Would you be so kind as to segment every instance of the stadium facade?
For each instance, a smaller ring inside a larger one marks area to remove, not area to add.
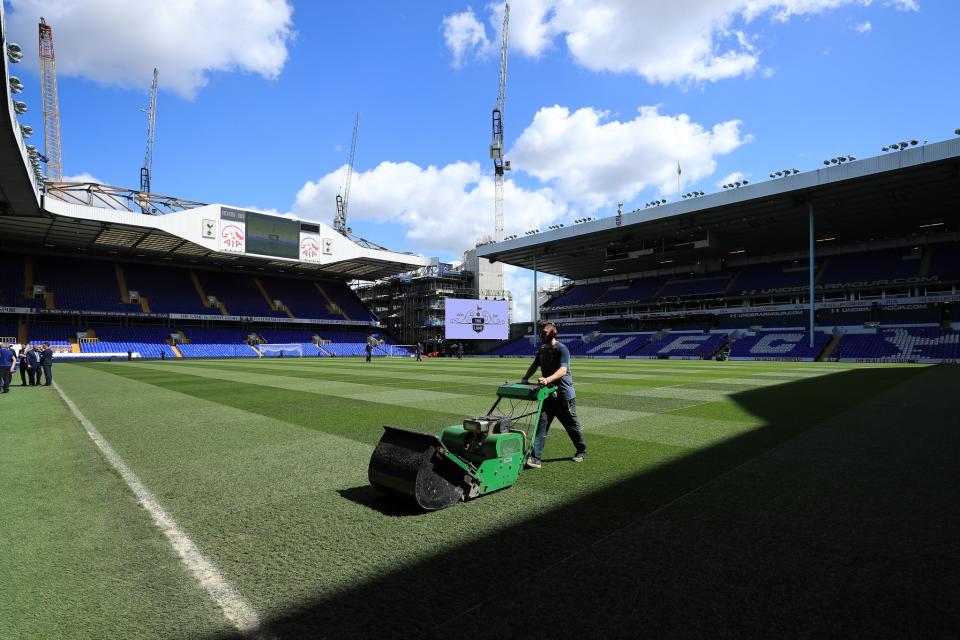
[[[690,196],[675,202],[480,247],[478,254],[492,260],[562,276],[572,282],[540,308],[540,317],[558,322],[574,355],[600,357],[777,359],[960,362],[960,324],[953,309],[960,296],[960,235],[955,210],[960,197],[960,138],[931,144],[913,145],[875,157],[839,163],[827,161],[825,168],[700,196]],[[498,347],[496,355],[531,355],[536,343],[531,336]]]

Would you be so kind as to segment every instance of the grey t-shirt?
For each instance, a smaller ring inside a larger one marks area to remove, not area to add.
[[[535,364],[540,366],[543,377],[547,377],[553,374],[561,367],[565,367],[567,371],[563,377],[553,383],[558,387],[558,396],[567,399],[575,398],[575,392],[572,375],[570,368],[570,354],[568,349],[565,345],[558,341],[555,346],[548,344],[542,344],[535,358]]]

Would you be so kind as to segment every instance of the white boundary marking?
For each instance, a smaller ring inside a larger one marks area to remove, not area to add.
[[[168,540],[184,565],[206,591],[215,604],[221,609],[226,619],[238,630],[257,638],[263,637],[258,631],[260,624],[257,613],[220,572],[213,562],[204,556],[198,547],[180,527],[133,471],[112,448],[106,440],[56,383],[52,383],[54,388],[114,469],[118,471],[143,507],[151,516],[155,525]]]

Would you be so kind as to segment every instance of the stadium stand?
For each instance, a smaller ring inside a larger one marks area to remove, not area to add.
[[[34,261],[34,285],[45,285],[47,293],[52,293],[55,308],[63,309],[111,311],[129,313],[137,313],[141,311],[140,304],[126,304],[122,302],[114,263],[88,260],[72,260],[46,256]]]
[[[931,254],[929,273],[944,278],[960,279],[960,244],[944,244],[935,244],[930,248]]]
[[[726,333],[706,334],[700,333],[683,335],[675,337],[671,334],[658,342],[660,347],[656,352],[657,357],[682,358],[709,359],[726,344],[729,342],[729,337]]]
[[[319,329],[310,330],[302,329],[282,329],[270,328],[268,329],[261,329],[256,332],[259,337],[264,341],[268,343],[312,343],[314,335],[319,335]]]
[[[950,329],[920,327],[883,329],[878,333],[847,333],[840,338],[835,350],[835,355],[842,361],[873,360],[871,361],[948,360],[955,361],[960,360],[960,332]]]
[[[136,291],[143,297],[147,298],[150,311],[160,313],[217,314],[217,310],[208,308],[201,301],[191,278],[189,270],[181,268],[159,269],[153,266],[137,264],[127,264],[123,266],[128,290]]]
[[[648,342],[653,335],[652,333],[641,333],[639,334],[603,334],[592,341],[575,346],[575,352],[571,349],[571,355],[580,355],[596,357],[615,357],[631,355],[644,344]]]
[[[183,344],[178,347],[184,358],[222,358],[245,357],[260,357],[256,350],[249,346],[244,344],[192,344]]]
[[[682,298],[723,293],[731,277],[729,273],[725,273],[706,278],[694,278],[669,281],[661,288],[659,294],[659,298]]]
[[[16,323],[4,322],[0,322],[0,337],[7,338],[17,338],[18,328]]]
[[[321,283],[321,287],[330,299],[346,314],[346,319],[353,320],[367,321],[376,319],[374,315],[368,310],[352,290],[345,285],[337,283]]]
[[[50,341],[52,345],[55,342],[59,344],[69,344],[69,342],[76,339],[78,333],[86,330],[78,326],[47,323],[37,323],[28,326],[28,338],[31,342],[42,341]]]
[[[831,307],[818,310],[818,330],[812,350],[806,343],[806,314],[802,311],[766,311],[760,304],[730,315],[699,312],[691,304],[709,305],[712,298],[738,296],[747,300],[766,292],[765,304],[789,302],[794,289],[805,287],[810,273],[801,259],[734,267],[708,275],[632,277],[608,282],[573,285],[546,305],[545,310],[573,317],[556,319],[562,339],[577,357],[711,357],[732,336],[731,358],[814,359],[824,354],[834,326],[842,336],[828,356],[862,360],[957,359],[956,331],[937,328],[950,312],[922,299],[900,303],[898,296],[851,308]],[[230,315],[288,319],[287,309],[296,317],[323,320],[376,320],[346,284],[283,277],[252,275],[94,260],[17,254],[0,276],[0,304],[38,309],[28,321],[27,336],[33,343],[46,340],[91,354],[136,352],[148,357],[176,355],[166,342],[181,329],[188,343],[179,347],[185,357],[256,357],[258,353],[244,343],[254,333],[268,344],[299,344],[304,356],[362,356],[369,330],[322,323],[298,328],[193,326],[176,321],[167,326],[127,326],[129,321],[77,316],[63,322],[44,322],[39,314],[87,310],[135,318],[148,312],[161,314],[222,315],[221,309],[204,305],[200,293],[216,296]],[[818,286],[863,288],[857,284],[919,276],[948,293],[960,278],[960,242],[940,242],[919,250],[911,247],[832,255],[820,259],[816,267]],[[643,312],[643,304],[652,311],[675,310],[669,321],[634,325],[632,330],[622,330],[627,325],[593,321],[591,309],[617,307],[615,314]],[[524,337],[498,345],[489,355],[530,357],[539,345]],[[46,286],[50,301],[25,296],[28,281]],[[123,303],[124,288],[138,292],[144,304]],[[388,338],[375,355],[404,352]],[[77,348],[77,334],[89,330],[99,341],[85,341]],[[863,323],[881,323],[877,333],[863,333]],[[15,321],[4,331],[15,337],[19,329]],[[272,300],[282,301],[285,310],[271,309]],[[314,335],[330,345],[314,346]],[[667,331],[637,331],[644,328],[664,327]],[[915,292],[896,295],[923,295],[919,287]]]
[[[878,251],[838,255],[828,258],[825,271],[817,283],[823,285],[842,284],[873,281],[882,278],[903,278],[919,275],[920,263],[920,255],[912,253],[908,254],[902,250],[895,249]]]
[[[586,284],[574,284],[544,306],[547,311],[557,311],[628,304],[652,304],[667,300],[690,300],[715,298],[719,296],[745,298],[766,295],[784,295],[807,286],[810,267],[802,260],[789,260],[743,266],[705,275],[682,277],[653,276]],[[939,276],[946,280],[960,280],[960,243],[940,243],[927,248],[930,258],[928,273],[924,272],[922,251],[911,248],[874,250],[834,255],[819,259],[815,265],[818,287],[862,288],[865,283],[923,276]]]
[[[24,257],[16,255],[4,263],[4,268],[0,270],[0,306],[18,306],[32,308],[39,308],[43,306],[43,301],[24,296],[25,279],[24,272]]]
[[[600,324],[572,324],[558,323],[558,335],[563,336],[571,336],[576,335],[581,337],[600,330]]]
[[[667,281],[667,277],[654,277],[652,278],[638,278],[625,284],[621,283],[610,283],[609,288],[605,291],[595,300],[595,304],[605,304],[623,302],[632,302],[653,299]]]
[[[168,358],[175,358],[176,354],[168,344],[153,342],[107,341],[100,341],[96,342],[80,343],[81,353],[129,353],[137,354],[142,358],[160,358],[162,353]]]
[[[368,336],[367,332],[345,330],[341,329],[335,329],[320,327],[318,333],[322,339],[329,340],[336,343],[365,343]]]
[[[273,299],[283,302],[291,311],[295,317],[317,319],[342,319],[343,315],[329,311],[320,290],[314,282],[275,277],[262,277],[261,280],[266,290]]]
[[[547,306],[555,308],[567,307],[588,304],[594,302],[610,286],[609,282],[578,285],[574,286],[556,298],[547,303]]]
[[[226,309],[228,313],[223,315],[269,317],[287,317],[286,313],[271,308],[257,286],[252,276],[199,270],[195,273],[207,296],[214,296]]]
[[[805,285],[809,278],[809,267],[799,261],[791,261],[787,262],[753,265],[742,268],[731,286],[731,290],[742,293],[750,291],[761,291],[782,288],[799,287]]]
[[[120,341],[148,343],[163,343],[170,338],[177,330],[169,327],[151,327],[145,326],[131,327],[98,324],[90,326],[101,341]]]
[[[833,334],[820,331],[815,332],[813,349],[809,344],[809,333],[802,330],[768,330],[741,337],[731,343],[730,359],[813,361],[824,351]]]
[[[182,327],[181,330],[190,343],[224,344],[245,342],[251,333],[256,333],[254,329],[238,328],[216,327]]]

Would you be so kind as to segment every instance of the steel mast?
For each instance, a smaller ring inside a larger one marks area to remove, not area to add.
[[[504,172],[510,170],[510,162],[504,160],[503,155],[505,93],[507,73],[508,49],[508,34],[510,5],[506,3],[504,9],[504,16],[501,37],[501,54],[499,76],[499,87],[497,101],[492,113],[492,142],[490,148],[490,156],[494,163],[495,181],[495,231],[494,240],[499,241],[503,240],[504,228],[503,199],[504,179]]]
[[[62,164],[59,107],[55,56],[52,27],[41,17],[39,25],[39,57],[40,61],[45,145],[45,155],[47,159],[47,176],[50,181],[57,182],[62,181]]]
[[[360,120],[360,114],[357,113],[355,119],[352,135],[352,140],[343,195],[338,194],[336,197],[336,208],[337,212],[334,221],[334,229],[338,232],[345,236],[350,233],[350,229],[346,225],[346,219],[349,200],[350,187],[352,178]]]
[[[152,160],[155,137],[156,111],[158,82],[158,70],[155,68],[153,72],[153,77],[151,89],[149,106],[147,110],[147,139],[144,163],[140,172],[140,192],[144,195],[140,210],[144,213],[150,213],[150,209],[149,205],[146,201],[146,194],[151,193],[151,182]]]

